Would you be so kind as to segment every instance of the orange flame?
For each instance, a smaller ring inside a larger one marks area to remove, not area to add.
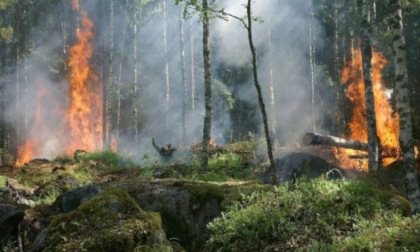
[[[81,20],[80,28],[76,29],[76,36],[78,43],[72,46],[69,51],[70,59],[68,63],[70,70],[70,106],[66,115],[70,126],[70,131],[71,139],[68,144],[66,152],[73,153],[76,149],[93,150],[98,149],[102,147],[102,86],[97,75],[92,70],[90,66],[90,61],[93,51],[93,47],[91,43],[93,36],[93,23],[88,17],[86,12],[80,9],[78,0],[73,0],[72,4],[74,9],[78,10]]]
[[[372,71],[375,106],[377,133],[383,148],[389,150],[393,150],[391,154],[397,158],[399,154],[399,118],[397,113],[393,111],[392,107],[389,100],[392,92],[384,86],[381,72],[387,63],[387,59],[381,54],[372,49]],[[348,124],[349,134],[348,138],[352,140],[357,140],[367,142],[367,129],[365,95],[363,76],[361,51],[357,49],[352,52],[352,59],[344,68],[342,74],[342,83],[348,84],[346,95],[353,105],[352,118]],[[344,167],[360,168],[366,170],[367,168],[367,160],[359,160],[349,159],[349,155],[354,155],[367,154],[359,151],[345,149],[341,149],[337,151],[338,158]],[[385,157],[382,164],[386,165],[394,161],[394,160]]]
[[[19,146],[17,151],[18,157],[15,164],[18,166],[21,166],[35,157],[42,155],[42,148],[40,148],[41,144],[43,138],[41,133],[37,134],[36,133],[36,137],[28,137],[23,144]],[[43,89],[41,88],[37,90],[35,102],[36,106],[35,108],[34,121],[30,123],[33,124],[36,130],[41,129],[48,129],[48,126],[44,122],[42,115],[49,113],[46,108],[48,107],[45,102],[51,99],[51,94],[48,89]]]
[[[66,110],[57,112],[53,115],[62,117],[64,112],[64,118],[60,119],[61,123],[57,129],[46,128],[43,122],[42,116],[51,112],[51,105],[47,105],[42,103],[41,99],[45,99],[45,91],[41,87],[38,92],[36,102],[37,110],[33,124],[33,128],[37,130],[36,137],[30,136],[22,145],[18,147],[18,157],[16,163],[19,167],[33,158],[44,154],[42,146],[46,144],[46,139],[38,137],[43,131],[56,131],[47,133],[55,136],[62,146],[56,151],[71,154],[78,149],[83,149],[89,151],[102,148],[102,123],[103,119],[102,110],[102,84],[94,71],[92,70],[90,62],[93,52],[93,47],[90,41],[94,38],[93,30],[94,26],[92,21],[88,17],[86,11],[80,9],[79,0],[72,0],[72,8],[78,11],[80,18],[80,26],[76,31],[77,43],[70,48],[69,55],[69,81],[70,85],[69,92],[69,104]]]

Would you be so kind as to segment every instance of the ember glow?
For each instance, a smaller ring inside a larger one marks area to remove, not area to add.
[[[399,157],[399,121],[398,114],[394,112],[390,103],[390,95],[391,91],[386,88],[383,84],[381,72],[387,63],[387,59],[380,53],[372,50],[372,67],[375,107],[377,131],[381,144],[384,150],[384,156],[392,156],[392,158],[383,157],[383,164],[386,165],[394,161]],[[344,68],[342,74],[342,83],[348,86],[346,92],[347,97],[351,102],[353,107],[351,120],[348,124],[349,134],[347,137],[352,140],[357,140],[367,142],[367,129],[365,95],[362,67],[362,60],[361,51],[357,49],[352,52],[352,59]],[[368,170],[368,158],[362,160],[348,158],[354,155],[367,155],[366,152],[344,149],[339,149],[336,154],[344,167],[353,168],[359,168],[364,170]]]
[[[93,53],[93,47],[91,43],[94,36],[93,31],[94,26],[92,22],[88,17],[86,12],[80,8],[79,0],[72,0],[72,6],[74,10],[78,12],[80,21],[75,34],[77,41],[70,49],[68,65],[69,69],[68,81],[69,85],[68,103],[65,108],[59,105],[55,107],[41,101],[48,101],[48,95],[52,95],[40,85],[37,92],[36,111],[35,119],[32,123],[33,127],[37,132],[36,137],[30,135],[18,148],[18,157],[15,165],[20,166],[34,158],[47,155],[55,155],[65,153],[71,155],[75,150],[80,149],[88,151],[96,150],[102,148],[102,85],[98,77],[92,69],[90,61]],[[52,141],[43,137],[43,132],[53,135],[54,141],[58,143],[54,153],[45,153],[44,146],[48,145],[47,141]],[[56,121],[59,125],[55,127],[45,125],[43,117],[47,114],[53,117],[51,121]]]

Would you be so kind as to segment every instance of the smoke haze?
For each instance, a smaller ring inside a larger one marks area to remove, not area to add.
[[[134,41],[130,15],[125,6],[125,1],[115,1],[115,24],[113,66],[114,86],[121,88],[121,121],[119,135],[119,149],[141,158],[145,153],[155,155],[150,139],[154,136],[159,144],[188,145],[199,142],[201,138],[204,114],[204,92],[202,58],[202,25],[196,13],[189,20],[183,20],[185,55],[185,78],[188,90],[185,98],[182,76],[182,65],[180,51],[180,20],[183,6],[177,6],[171,1],[166,0],[166,35],[167,47],[164,51],[164,23],[162,1],[156,1],[140,8],[137,40],[138,80],[138,95],[137,103],[140,131],[139,143],[134,143],[130,132],[132,112],[132,106],[130,89],[133,81],[133,55]],[[262,23],[253,23],[253,34],[258,56],[258,72],[270,121],[275,115],[276,127],[276,136],[282,144],[289,145],[298,142],[303,133],[312,129],[310,109],[311,91],[309,58],[309,26],[310,18],[308,0],[281,1],[265,0],[253,2],[253,15],[262,19]],[[74,32],[77,14],[69,9],[65,11],[51,9],[30,34],[35,46],[27,58],[26,69],[21,63],[20,96],[20,109],[16,111],[16,100],[10,98],[6,113],[8,121],[19,128],[22,137],[37,139],[38,155],[49,158],[62,153],[64,149],[57,137],[62,116],[69,103],[69,82],[63,69],[51,62],[61,62],[64,66],[67,59],[56,59],[66,51],[64,38],[74,43]],[[214,19],[211,23],[212,73],[215,80],[223,82],[223,67],[231,69],[249,67],[251,57],[246,30],[238,20],[229,17],[229,21]],[[95,25],[94,52],[91,64],[103,83],[108,78],[101,73],[107,73],[109,24],[103,1],[96,0],[80,2]],[[228,104],[220,91],[215,90],[212,135],[217,144],[224,144],[232,140],[228,133],[236,127],[232,121]],[[236,100],[253,105],[258,105],[252,75],[241,83],[226,86]],[[232,0],[222,0],[219,5],[227,12],[239,17],[245,17],[244,1]],[[64,28],[68,37],[60,33],[47,33],[53,15],[60,22],[60,16],[54,13],[60,13],[70,19]],[[183,143],[182,134],[183,106],[185,99],[187,103],[187,139]],[[270,105],[270,70],[272,70],[275,96],[275,105]],[[166,61],[169,72],[169,106],[166,106]],[[10,97],[16,97],[16,86],[9,84],[4,92]],[[254,131],[261,134],[262,122],[259,110],[255,115],[256,124],[261,126]],[[314,37],[322,36],[321,28],[314,19]],[[23,83],[25,73],[28,77],[26,90]],[[318,69],[318,79],[325,78]],[[192,84],[192,73],[195,79],[194,90]],[[115,113],[116,105],[114,101],[113,108]],[[191,45],[194,49],[191,55]]]

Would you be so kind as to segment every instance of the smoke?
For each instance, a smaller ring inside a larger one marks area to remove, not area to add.
[[[125,6],[125,1],[115,1],[114,16],[113,85],[120,91],[121,112],[118,132],[120,149],[141,159],[145,155],[156,155],[150,142],[153,136],[160,145],[171,143],[175,146],[188,145],[199,142],[202,137],[204,110],[204,90],[202,50],[202,25],[196,12],[189,20],[182,20],[184,32],[185,70],[181,61],[180,28],[183,6],[166,0],[166,21],[163,17],[162,0],[149,2],[139,7],[137,40],[138,94],[136,105],[138,113],[139,141],[134,143],[132,132],[133,98],[132,100],[134,38],[131,1],[126,1],[130,6]],[[258,72],[270,121],[276,120],[276,135],[284,145],[296,142],[304,133],[312,129],[310,109],[311,93],[309,59],[309,7],[306,0],[281,1],[266,0],[253,2],[253,15],[262,19],[262,23],[253,22],[253,36],[258,55]],[[17,127],[25,138],[37,139],[39,154],[49,158],[62,153],[64,149],[57,135],[62,116],[69,103],[67,70],[62,68],[67,60],[66,43],[75,43],[74,32],[77,16],[68,3],[60,7],[50,9],[30,34],[35,45],[27,58],[26,68],[20,66],[22,88],[23,73],[28,76],[27,90],[20,90],[20,110],[16,111],[16,100],[9,99],[6,113],[8,121]],[[238,20],[229,17],[228,21],[214,19],[211,23],[212,73],[216,81],[223,82],[222,67],[240,68],[249,65],[251,57],[246,30]],[[108,7],[101,0],[80,2],[94,24],[94,54],[91,64],[103,83],[108,77],[109,18]],[[228,133],[239,125],[233,125],[227,101],[229,94],[215,87],[214,94],[212,136],[219,145],[231,140]],[[254,105],[258,104],[252,77],[240,83],[229,84],[226,88],[240,101]],[[222,0],[221,5],[225,11],[239,17],[245,17],[244,1],[232,0]],[[6,86],[6,95],[16,98],[16,86]],[[274,84],[275,104],[270,104],[270,81]],[[118,97],[114,94],[112,107],[115,120]],[[183,139],[183,120],[186,116],[186,140]],[[315,19],[315,36],[321,36],[319,26]],[[255,124],[263,125],[258,111]],[[185,77],[187,91],[184,90],[183,73]],[[166,28],[166,51],[165,46],[165,24]],[[166,86],[169,79],[169,94]],[[118,133],[114,125],[113,134]],[[270,79],[271,70],[274,78]]]
[[[252,26],[253,40],[257,51],[259,80],[263,90],[265,105],[268,112],[269,121],[276,120],[276,126],[274,130],[281,143],[286,145],[298,142],[305,131],[312,131],[313,125],[311,118],[311,89],[309,55],[309,40],[310,8],[308,0],[298,0],[296,1],[255,1],[252,5],[252,12],[254,17],[258,17],[263,23],[254,22]],[[250,63],[251,57],[246,30],[242,23],[230,17],[228,22],[218,20],[214,26],[214,36],[218,39],[217,46],[217,59],[228,65],[237,67]],[[257,104],[256,91],[253,85],[253,79],[249,78],[243,83],[238,93],[238,98],[253,104]],[[222,6],[226,12],[241,18],[246,16],[245,1],[229,0],[224,0]],[[314,37],[318,37],[323,34],[319,24],[316,19],[312,22]],[[272,81],[274,92],[274,105],[270,94],[270,85]],[[315,70],[320,80],[324,77],[318,66]],[[318,49],[323,44],[314,44]],[[260,116],[257,120],[261,120]]]

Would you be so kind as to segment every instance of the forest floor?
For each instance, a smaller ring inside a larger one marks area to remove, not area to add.
[[[25,251],[243,251],[420,251],[420,218],[411,215],[410,205],[401,192],[402,181],[389,179],[401,176],[400,162],[393,163],[384,175],[372,175],[357,179],[326,179],[324,171],[315,173],[305,168],[300,178],[274,186],[260,182],[266,166],[256,155],[256,143],[247,142],[229,145],[215,153],[210,160],[208,173],[201,174],[196,151],[182,150],[170,160],[164,161],[145,156],[142,165],[111,151],[88,153],[81,152],[74,156],[59,156],[52,160],[35,159],[16,170],[5,167],[0,172],[0,205],[16,206],[15,212],[23,212],[18,229],[10,229],[10,233],[0,232],[0,251],[19,251],[19,245]],[[280,158],[278,170],[291,165]],[[315,166],[322,163],[311,159],[309,163],[297,165]],[[294,153],[292,162],[301,157],[308,158]],[[9,219],[0,218],[0,225],[4,225]]]

